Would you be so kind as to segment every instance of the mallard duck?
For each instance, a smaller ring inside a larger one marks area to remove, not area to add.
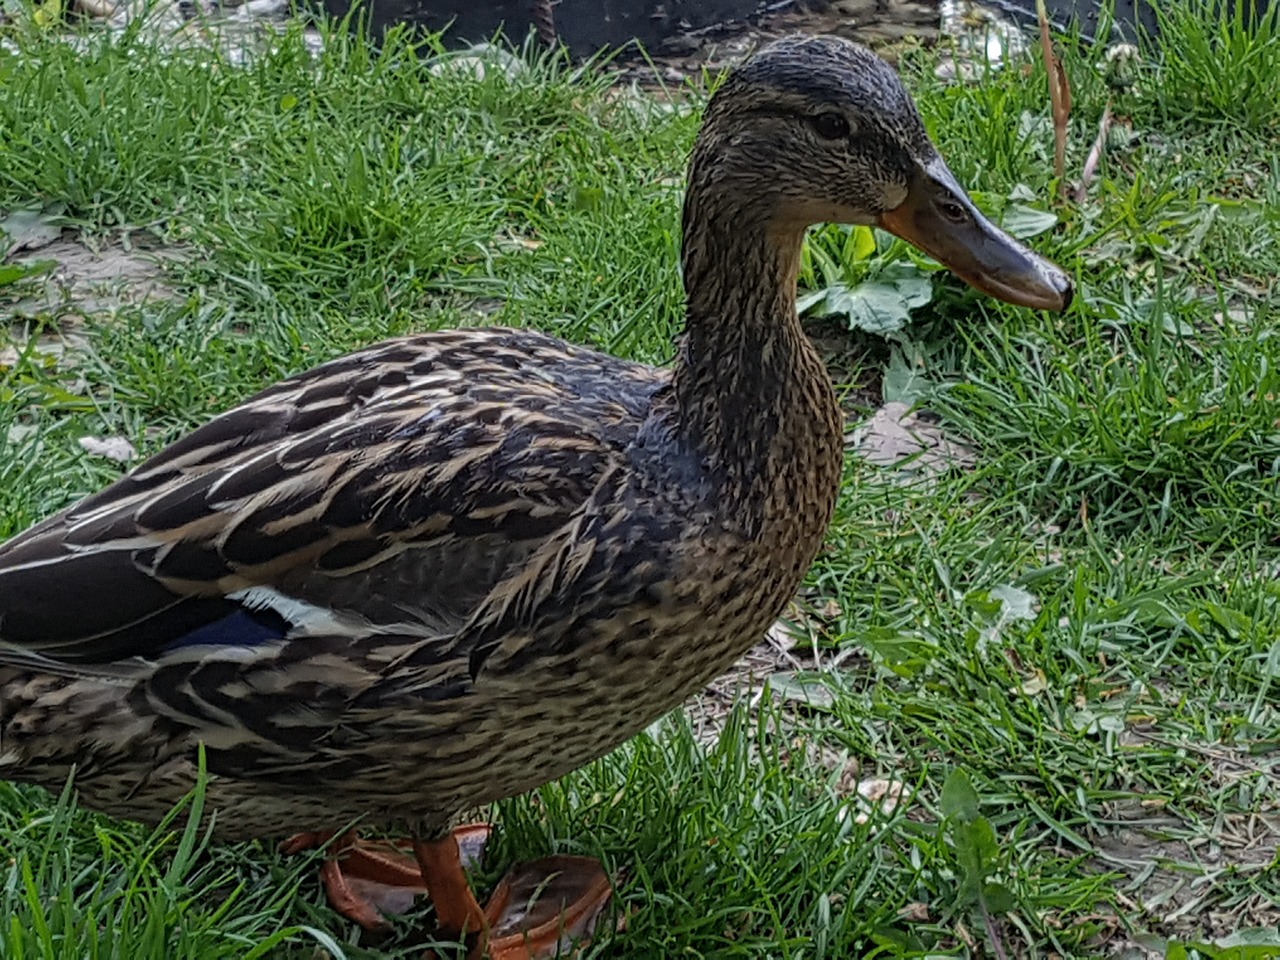
[[[819,221],[878,225],[919,246],[978,289],[1031,308],[1064,309],[1073,292],[1065,274],[1000,231],[977,211],[930,142],[912,99],[886,62],[842,39],[791,37],[770,44],[732,72],[709,102],[691,161],[681,244],[688,317],[673,366],[659,370],[526,330],[488,328],[429,333],[374,345],[279,382],[174,443],[110,486],[0,546],[0,777],[58,788],[72,772],[81,804],[117,817],[156,822],[196,784],[200,748],[211,776],[206,796],[220,838],[294,837],[292,849],[322,841],[355,820],[412,837],[406,851],[342,837],[323,874],[332,903],[372,927],[396,886],[427,891],[444,932],[480,936],[506,923],[506,939],[489,939],[495,955],[539,956],[555,949],[562,925],[592,914],[610,893],[596,862],[566,857],[540,866],[571,878],[552,915],[508,922],[471,894],[451,826],[458,813],[530,790],[604,755],[679,704],[751,647],[786,606],[822,544],[841,482],[843,422],[826,370],[796,319],[796,277],[805,227]]]

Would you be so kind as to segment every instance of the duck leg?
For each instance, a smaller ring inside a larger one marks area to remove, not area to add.
[[[461,845],[452,833],[431,841],[413,840],[412,847],[420,872],[419,877],[426,882],[442,935],[459,939],[486,932],[489,925],[488,919],[476,900],[465,872],[461,852]]]

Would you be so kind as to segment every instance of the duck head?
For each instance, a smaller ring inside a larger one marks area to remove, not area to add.
[[[766,217],[766,228],[792,233],[814,223],[835,222],[878,226],[898,236],[940,261],[971,286],[1010,303],[1051,310],[1065,310],[1072,298],[1072,283],[1063,271],[996,227],[976,208],[930,140],[914,102],[893,68],[869,50],[841,38],[794,36],[772,42],[732,72],[710,101],[693,158],[694,177],[726,198],[735,196],[744,215]]]

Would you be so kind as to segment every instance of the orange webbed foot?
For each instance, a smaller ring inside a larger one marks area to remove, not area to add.
[[[321,867],[321,880],[331,906],[340,914],[370,931],[382,931],[390,928],[384,915],[404,913],[411,909],[416,898],[428,892],[416,860],[396,843],[360,840],[354,831],[337,836],[332,832],[314,832],[295,835],[281,845],[281,852],[288,855],[329,844],[328,855]]]
[[[432,900],[442,936],[471,941],[468,960],[546,960],[574,955],[574,944],[586,944],[612,894],[611,882],[599,862],[587,857],[553,856],[515,866],[503,877],[486,907],[481,909],[471,890],[465,871],[479,861],[489,834],[488,825],[474,824],[456,828],[449,836],[429,841],[392,842],[359,840],[355,833],[316,832],[295,835],[281,845],[282,853],[291,854],[329,844],[328,856],[320,871],[330,904],[342,915],[373,932],[389,928],[383,914],[405,913],[424,892]]]
[[[489,932],[487,955],[493,960],[537,960],[574,955],[574,946],[588,943],[597,921],[612,896],[612,885],[601,864],[592,858],[573,856],[552,856],[513,867],[503,878],[486,907]]]

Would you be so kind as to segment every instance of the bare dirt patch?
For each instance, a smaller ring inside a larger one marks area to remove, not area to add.
[[[1215,942],[1247,929],[1280,930],[1280,805],[1256,798],[1266,796],[1280,777],[1280,762],[1216,745],[1208,757],[1214,788],[1223,788],[1226,797],[1241,792],[1246,809],[1219,809],[1211,819],[1201,820],[1175,809],[1136,802],[1111,804],[1103,813],[1109,828],[1096,836],[1095,868],[1123,875],[1117,890],[1121,903],[1130,909],[1129,920],[1157,939]],[[1143,943],[1134,943],[1134,950],[1146,949]]]
[[[0,289],[0,369],[15,366],[25,352],[32,351],[65,367],[74,364],[73,355],[88,345],[81,331],[87,319],[110,318],[123,308],[176,299],[177,294],[166,278],[166,266],[183,258],[183,253],[172,248],[147,248],[117,240],[90,245],[72,235],[65,235],[8,258],[12,264],[42,269]]]
[[[124,306],[176,298],[176,293],[166,281],[166,266],[181,259],[182,253],[168,248],[149,248],[113,240],[92,246],[77,238],[60,238],[34,251],[25,253],[13,262],[30,264],[41,261],[50,261],[55,264],[49,272],[30,278],[17,287],[18,297],[2,306],[9,321],[40,318],[61,321],[114,312]]]

